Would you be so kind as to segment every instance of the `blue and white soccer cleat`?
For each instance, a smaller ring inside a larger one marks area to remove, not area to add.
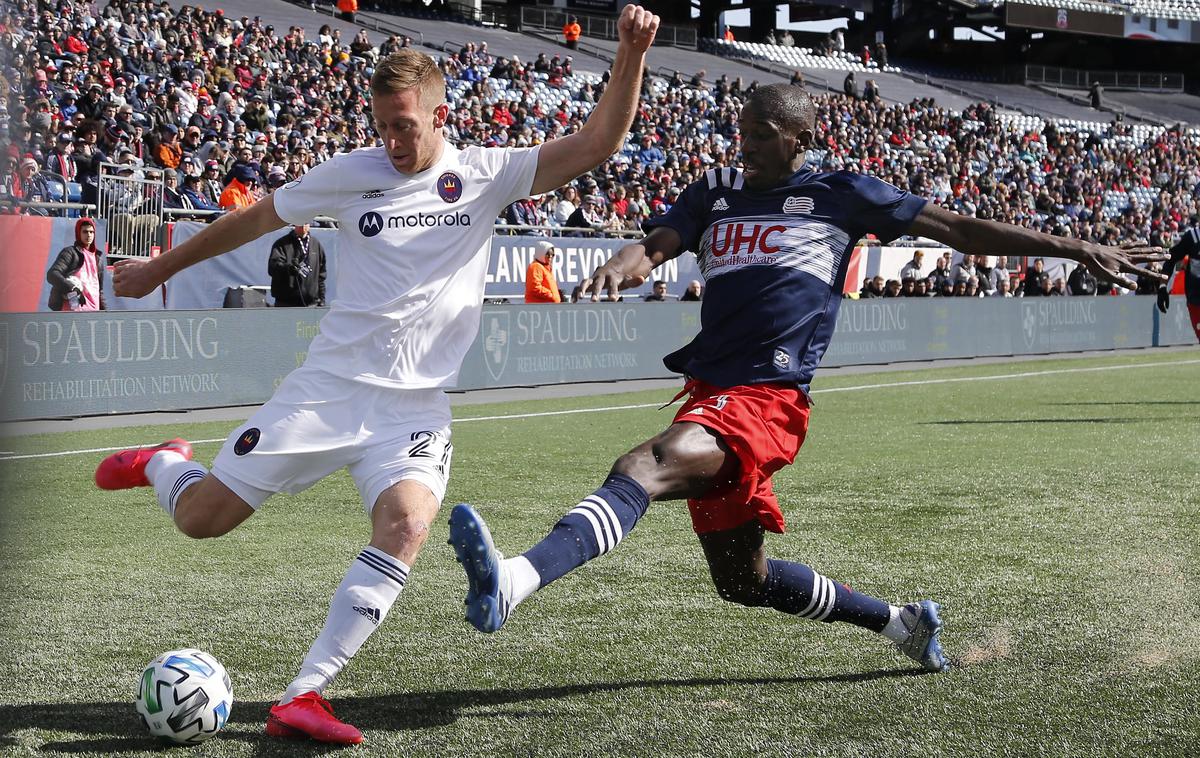
[[[951,664],[942,649],[939,638],[943,625],[939,615],[940,605],[932,600],[923,600],[904,606],[900,611],[900,618],[908,632],[908,637],[902,642],[896,643],[901,652],[921,664],[926,671],[939,672],[948,669]]]
[[[498,631],[505,623],[511,610],[511,578],[502,565],[503,555],[496,549],[486,522],[467,504],[458,504],[452,509],[449,520],[449,544],[454,548],[457,559],[466,572],[469,586],[465,601],[468,621],[481,632],[492,633]]]

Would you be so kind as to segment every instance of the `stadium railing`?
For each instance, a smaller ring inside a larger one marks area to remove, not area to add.
[[[174,208],[167,207],[163,209],[164,219],[168,221],[185,220],[203,220],[208,221],[222,215],[227,212],[223,209],[212,210],[196,209]]]
[[[639,237],[645,234],[640,230],[599,230],[588,227],[562,227],[547,225],[537,225],[533,226],[521,225],[495,224],[493,228],[498,233],[510,234],[514,236],[521,235],[539,234],[546,237],[582,236],[593,237],[616,238]]]
[[[1075,89],[1087,89],[1095,82],[1108,89],[1163,93],[1183,93],[1185,86],[1185,76],[1181,73],[1143,72],[1133,71],[1093,71],[1026,64],[1024,68],[1024,80],[1026,84],[1042,84]]]
[[[588,227],[563,227],[547,225],[513,225],[498,223],[493,226],[495,234],[508,237],[535,236],[549,238],[601,238],[616,239],[641,237],[643,233],[639,230],[599,230]],[[64,211],[74,210],[93,216],[97,215],[97,207],[93,204],[62,202],[27,202],[11,201],[0,203],[0,208],[25,207],[50,209],[55,216],[67,215]],[[164,217],[164,224],[182,221],[208,222],[226,213],[226,210],[207,210],[176,208],[164,208],[162,212]],[[128,250],[114,251],[111,257],[130,258],[143,258],[151,256],[151,246],[147,245]],[[336,219],[325,216],[316,216],[313,221],[327,228],[337,228]],[[162,229],[157,229],[154,237],[160,241],[163,237]]]
[[[989,94],[985,96],[983,92],[960,87],[946,80],[932,78],[926,73],[904,70],[899,75],[914,82],[928,86],[938,88],[966,98],[973,102],[985,101],[994,106],[1002,107],[1031,115],[1042,115],[1033,110],[1019,104],[1001,100]]]
[[[577,51],[597,58],[611,64],[615,61],[615,57],[614,53],[598,46],[581,41],[577,45]],[[539,38],[546,39],[546,35],[537,35]]]
[[[96,217],[96,204],[66,201],[57,201],[41,202],[18,200],[10,198],[5,198],[0,201],[0,212],[9,212],[13,209],[22,208],[42,209],[50,211],[50,215],[57,217],[76,217],[80,215],[86,215],[90,217]]]

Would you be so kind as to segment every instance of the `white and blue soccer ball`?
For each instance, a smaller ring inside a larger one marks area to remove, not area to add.
[[[182,744],[197,744],[214,736],[226,725],[233,703],[233,695],[229,677],[223,665],[207,652],[189,648],[166,652],[151,661],[142,672],[137,691],[136,710],[151,735]]]

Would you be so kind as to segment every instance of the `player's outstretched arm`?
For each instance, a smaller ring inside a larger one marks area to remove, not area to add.
[[[964,253],[987,255],[1000,254],[1015,256],[1064,258],[1081,262],[1097,277],[1129,289],[1137,288],[1126,275],[1151,279],[1160,283],[1166,281],[1166,275],[1141,268],[1136,264],[1168,260],[1168,254],[1162,248],[1137,244],[1116,247],[1097,245],[1076,239],[1057,237],[1015,226],[961,215],[931,203],[926,205],[908,230],[909,234],[932,238]]]
[[[533,195],[555,189],[598,166],[620,148],[629,131],[638,102],[646,53],[652,43],[659,24],[658,16],[637,5],[626,5],[618,21],[619,43],[607,86],[600,100],[582,128],[576,133],[548,141],[540,149],[537,169],[532,187]]]
[[[126,259],[114,263],[113,284],[115,294],[123,297],[143,297],[165,282],[176,273],[203,260],[223,254],[250,242],[267,233],[287,225],[277,214],[274,207],[273,195],[269,195],[250,206],[222,216],[185,242],[154,259],[144,260]]]
[[[620,251],[581,283],[581,298],[591,297],[593,301],[599,300],[602,292],[608,292],[608,300],[615,300],[620,290],[638,286],[645,282],[652,270],[666,261],[678,257],[682,251],[682,242],[677,232],[669,227],[661,226],[655,228],[642,240],[622,247]]]

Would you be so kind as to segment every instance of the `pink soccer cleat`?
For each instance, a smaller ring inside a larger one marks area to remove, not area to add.
[[[332,706],[316,692],[307,692],[297,696],[285,704],[277,704],[271,708],[266,725],[266,735],[278,738],[300,738],[306,736],[319,742],[338,744],[357,744],[363,742],[363,735],[358,729],[337,719],[333,713]]]
[[[192,459],[193,451],[191,444],[185,440],[176,438],[155,446],[130,449],[111,454],[100,463],[95,472],[95,481],[98,487],[107,490],[119,490],[150,485],[145,473],[145,467],[155,453],[165,450],[170,450],[178,453],[188,460]]]

